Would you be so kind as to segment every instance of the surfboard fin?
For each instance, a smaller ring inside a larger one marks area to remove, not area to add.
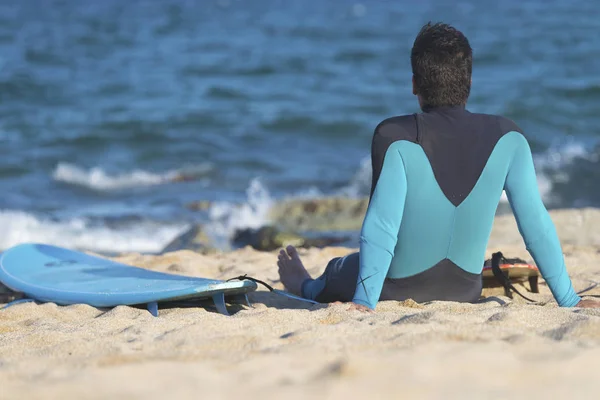
[[[153,317],[158,317],[158,306],[157,302],[152,302],[147,304],[147,308],[151,315],[155,316]]]
[[[29,298],[23,298],[25,299],[21,299],[15,300],[6,304],[2,309],[5,309],[12,306],[19,304],[31,302],[35,302],[37,300]]]
[[[222,314],[226,316],[230,315],[226,307],[224,293],[220,293],[213,295],[212,298],[215,304],[217,311]]]

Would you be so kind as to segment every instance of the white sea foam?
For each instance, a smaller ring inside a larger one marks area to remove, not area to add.
[[[554,182],[568,182],[571,178],[564,169],[578,159],[584,159],[596,162],[598,161],[598,155],[590,151],[584,144],[572,141],[555,146],[542,153],[533,155],[534,163],[536,170],[539,191],[544,201],[552,201],[554,196],[553,191],[553,186]],[[502,199],[503,203],[508,201],[505,193],[503,193]]]
[[[246,192],[247,196],[246,202],[242,204],[238,204],[227,202],[217,202],[212,205],[208,212],[210,221],[206,227],[206,234],[212,236],[218,246],[223,247],[227,246],[228,242],[237,230],[249,228],[254,229],[259,228],[269,223],[269,210],[273,204],[273,200],[270,195],[267,189],[259,179],[253,179],[250,184]]]
[[[360,162],[360,165],[357,171],[351,179],[348,185],[341,189],[338,194],[340,195],[352,197],[361,197],[369,194],[371,188],[372,170],[371,159],[367,157]]]
[[[536,167],[544,169],[557,170],[571,163],[577,159],[584,159],[596,162],[598,161],[598,154],[590,151],[590,148],[581,143],[573,141],[570,141],[562,145],[552,147],[544,153],[534,156],[534,160]]]
[[[118,190],[146,186],[158,185],[168,183],[181,176],[192,177],[199,177],[210,171],[211,167],[209,164],[203,164],[196,166],[187,167],[180,169],[167,171],[163,173],[155,173],[138,169],[131,171],[118,174],[109,174],[99,167],[94,167],[90,169],[85,169],[73,164],[61,162],[57,166],[52,175],[53,179],[57,181],[89,188],[94,190],[103,191]]]
[[[159,252],[170,242],[189,227],[184,224],[162,224],[151,221],[143,221],[117,228],[113,228],[102,225],[94,224],[83,218],[78,218],[62,221],[38,217],[22,211],[5,210],[0,212],[0,224],[3,228],[0,234],[0,249],[6,249],[18,244],[31,242],[48,244],[66,247],[71,249],[88,250],[103,253],[117,253],[130,252],[153,253]]]

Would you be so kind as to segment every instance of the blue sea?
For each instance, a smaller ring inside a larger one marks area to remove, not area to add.
[[[475,56],[472,93],[468,106],[471,111],[502,114],[515,120],[525,131],[534,151],[540,190],[548,208],[600,206],[600,2],[585,0],[438,0],[402,1],[132,0],[4,0],[0,6],[0,250],[22,242],[35,241],[100,252],[157,252],[193,223],[204,223],[209,234],[227,239],[235,229],[264,225],[269,205],[282,198],[337,195],[364,196],[370,185],[369,147],[374,126],[388,116],[419,111],[411,91],[410,47],[421,25],[430,20],[453,23],[469,37]],[[185,205],[201,199],[214,203],[206,212],[190,212]],[[183,175],[190,180],[173,182]]]

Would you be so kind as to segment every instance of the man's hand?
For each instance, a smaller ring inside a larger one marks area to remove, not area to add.
[[[348,311],[357,311],[369,313],[374,313],[374,310],[366,306],[359,304],[354,303],[350,303],[350,308],[349,306]]]
[[[591,299],[584,299],[586,300],[581,300],[576,306],[576,307],[583,308],[600,308],[600,301],[595,300]]]
[[[335,305],[348,304],[351,306],[346,310],[349,311],[357,311],[369,313],[374,313],[374,310],[373,310],[366,306],[350,302],[351,303],[343,303],[338,301],[336,302],[330,303],[330,305]]]

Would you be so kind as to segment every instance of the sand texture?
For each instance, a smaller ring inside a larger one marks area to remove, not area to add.
[[[0,311],[0,399],[171,399],[234,398],[286,399],[321,398],[333,399],[450,398],[585,398],[600,399],[600,309],[559,309],[545,284],[540,285],[541,294],[529,294],[541,303],[531,305],[520,299],[509,300],[500,290],[487,290],[488,301],[480,304],[393,302],[380,302],[375,315],[347,311],[347,305],[310,305],[278,296],[261,289],[250,296],[254,308],[232,305],[233,317],[220,316],[208,303],[205,307],[161,308],[159,318],[152,317],[145,309],[122,306],[103,310],[84,305],[61,307],[51,304],[22,304]],[[156,256],[130,254],[115,259],[154,270],[204,277],[227,278],[247,273],[281,288],[275,267],[276,252],[262,253],[247,248],[233,252],[203,255],[187,250]],[[600,210],[587,209],[553,212],[574,286],[578,291],[600,281]],[[525,250],[511,215],[497,218],[487,254],[499,249],[509,256],[530,257]],[[299,251],[311,274],[319,274],[329,259],[355,249],[327,248]],[[600,287],[586,293],[600,294]]]

